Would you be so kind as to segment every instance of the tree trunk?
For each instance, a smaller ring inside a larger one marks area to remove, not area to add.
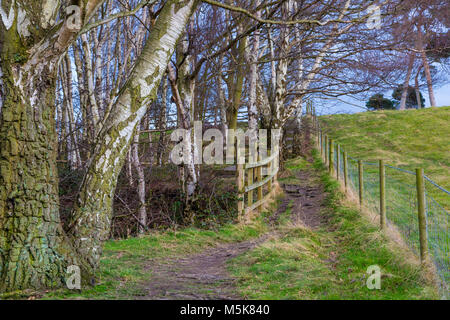
[[[419,30],[418,43],[420,54],[422,59],[423,67],[424,68],[426,77],[431,107],[435,107],[437,106],[435,97],[434,93],[433,84],[430,68],[430,66],[426,54],[423,41],[423,34],[421,28],[421,26],[419,26]]]
[[[178,110],[179,121],[182,129],[192,132],[193,127],[194,103],[193,103],[195,84],[195,79],[191,77],[191,70],[192,56],[189,51],[189,41],[186,34],[186,38],[181,41],[177,49],[178,75],[170,65],[169,70],[169,77],[174,97]],[[193,137],[190,133],[187,141],[183,141],[185,148],[190,151],[185,153],[188,157],[179,169],[183,171],[180,175],[180,181],[185,198],[186,209],[186,213],[190,214],[189,210],[189,206],[198,188],[199,177],[195,165],[195,153],[198,152],[195,148],[192,142]]]
[[[163,79],[162,91],[161,95],[162,95],[161,105],[160,109],[159,126],[160,134],[157,152],[157,162],[158,166],[163,166],[163,159],[165,147],[165,139],[167,127],[167,100],[168,82],[167,77]]]
[[[132,151],[132,159],[133,165],[137,173],[138,180],[137,178],[138,186],[137,184],[138,192],[139,203],[138,218],[138,233],[141,234],[146,231],[147,220],[146,203],[146,187],[144,171],[139,158],[139,140],[140,134],[138,130],[134,137],[134,141]]]
[[[67,147],[68,161],[69,165],[72,170],[78,169],[82,167],[81,158],[78,146],[78,141],[74,117],[74,113],[72,87],[72,68],[70,58],[66,55],[61,63],[61,76],[63,80],[63,88],[65,99],[65,110],[64,114],[65,120],[66,136],[68,148]]]
[[[150,32],[148,41],[132,72],[129,80],[115,103],[98,136],[97,141],[88,170],[82,183],[79,197],[71,216],[69,224],[69,233],[79,254],[87,259],[89,263],[95,270],[98,266],[104,241],[108,239],[111,224],[112,212],[112,203],[119,173],[122,167],[136,128],[145,114],[148,106],[156,97],[157,90],[179,38],[183,34],[186,25],[196,6],[197,1],[191,0],[170,0],[165,3],[154,27]]]
[[[221,72],[217,72],[219,73],[217,77],[218,102],[220,110],[221,126],[221,130],[225,141],[228,141],[228,129],[227,108],[225,98],[225,94],[222,85],[222,77]],[[219,59],[219,62],[218,67],[221,69],[223,65],[224,56],[222,54]]]
[[[424,107],[422,104],[422,97],[420,93],[419,80],[420,73],[423,67],[422,65],[418,70],[415,77],[415,90],[416,98],[418,105],[418,109],[420,109]]]
[[[92,117],[91,121],[93,125],[93,132],[94,140],[97,135],[99,130],[99,125],[98,125],[100,121],[99,108],[96,97],[95,92],[94,75],[92,66],[93,62],[92,63],[93,59],[91,51],[90,44],[88,40],[88,35],[86,34],[81,35],[81,36],[85,58],[86,78],[88,94],[90,105],[90,113]]]
[[[245,74],[245,52],[248,42],[246,36],[240,40],[236,49],[237,62],[235,79],[231,80],[235,80],[232,87],[232,98],[231,96],[232,103],[231,108],[228,109],[229,113],[228,117],[230,129],[237,129],[237,122],[239,111],[241,105],[241,101],[243,90]],[[239,25],[237,29],[239,34],[243,34],[243,26]]]
[[[250,65],[249,86],[248,117],[249,130],[257,130],[258,126],[258,108],[256,103],[257,101],[257,88],[258,66],[259,55],[260,39],[260,32],[258,28],[253,35],[252,43],[252,47],[247,46],[246,51],[246,57],[247,63]],[[254,4],[255,7],[258,8],[262,1],[256,0]],[[261,12],[259,9],[256,14],[257,17],[261,17]]]
[[[56,166],[57,144],[55,117],[55,97],[58,62],[72,42],[79,30],[73,29],[66,24],[53,25],[52,18],[56,17],[57,1],[47,0],[40,2],[33,1],[34,12],[24,11],[16,2],[12,2],[10,9],[11,24],[0,23],[0,65],[2,84],[2,100],[0,130],[0,291],[11,291],[29,288],[58,287],[65,283],[66,266],[74,264],[82,267],[86,265],[78,257],[63,232],[59,217],[58,174]],[[88,20],[101,0],[89,0],[83,2],[83,17]],[[32,6],[28,1],[21,1],[21,5]]]
[[[3,101],[0,131],[1,158],[0,163],[0,291],[9,291],[28,288],[57,287],[63,285],[67,265],[78,264],[76,256],[65,238],[60,221],[59,212],[58,183],[58,172],[56,167],[57,147],[57,138],[55,128],[55,112],[54,103],[56,84],[55,80],[56,62],[44,61],[45,66],[39,65],[40,72],[31,72],[34,83],[46,83],[45,87],[39,90],[26,83],[17,80],[7,59],[2,54],[1,67],[4,73],[2,93]]]
[[[410,79],[412,74],[414,63],[415,58],[413,54],[409,54],[409,60],[406,77],[404,82],[400,105],[400,110],[406,110],[406,102],[408,94],[409,88]]]
[[[289,62],[288,56],[290,48],[289,43],[289,30],[287,26],[282,26],[280,32],[280,37],[279,35],[280,42],[279,44],[281,57],[278,63],[276,74],[276,85],[274,105],[274,110],[272,110],[272,125],[274,129],[278,129],[282,127],[282,113],[284,113],[284,108],[287,90],[287,85],[286,80]],[[288,20],[291,4],[290,0],[283,4],[282,9],[282,15],[284,20]]]

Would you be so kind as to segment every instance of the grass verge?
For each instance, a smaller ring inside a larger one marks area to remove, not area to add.
[[[267,232],[268,228],[265,219],[269,212],[275,208],[277,200],[266,213],[254,219],[248,224],[227,224],[215,230],[203,230],[192,228],[176,231],[155,232],[147,236],[118,241],[110,241],[106,243],[98,276],[98,283],[95,287],[87,288],[81,291],[59,290],[46,292],[42,297],[42,293],[27,293],[27,297],[34,294],[43,299],[134,299],[146,293],[140,284],[147,282],[152,274],[152,270],[148,266],[151,261],[156,261],[171,257],[180,257],[201,252],[208,248],[214,247],[222,243],[240,242],[257,238]]]
[[[246,298],[253,299],[382,299],[390,300],[417,299],[437,299],[438,295],[434,283],[409,251],[396,244],[380,231],[370,218],[361,213],[355,206],[346,202],[337,182],[329,176],[322,163],[315,154],[315,161],[308,169],[315,173],[314,182],[323,184],[327,196],[321,213],[328,222],[317,230],[311,230],[301,225],[292,223],[288,220],[284,220],[279,227],[279,234],[255,249],[231,261],[229,267],[230,272],[238,279],[239,290]],[[366,284],[368,276],[367,269],[374,265],[380,266],[382,274],[381,290],[369,290]],[[290,182],[296,179],[294,172],[309,165],[304,161],[296,159],[287,164],[287,168],[292,174],[283,178]],[[298,185],[303,182],[297,180]]]

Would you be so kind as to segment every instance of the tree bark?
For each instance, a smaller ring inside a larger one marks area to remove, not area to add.
[[[415,90],[416,98],[418,105],[418,109],[420,109],[424,107],[422,104],[422,97],[420,93],[419,80],[420,73],[423,67],[422,65],[418,70],[415,77]]]
[[[0,137],[0,291],[10,291],[28,288],[43,288],[60,287],[65,283],[66,269],[68,265],[79,265],[84,272],[83,281],[90,280],[87,276],[93,273],[99,262],[103,241],[108,238],[111,220],[113,197],[117,179],[137,125],[144,114],[148,103],[154,99],[158,85],[181,34],[197,3],[193,0],[170,0],[165,3],[155,26],[150,33],[148,42],[127,84],[122,91],[98,138],[88,170],[81,187],[80,195],[69,222],[69,230],[67,234],[62,230],[59,216],[58,177],[56,166],[57,144],[54,103],[58,62],[74,40],[79,30],[70,28],[67,22],[56,25],[52,21],[56,17],[59,0],[46,0],[39,2],[22,0],[21,7],[34,7],[35,11],[15,14],[12,24],[0,23],[0,69],[2,73],[2,92]],[[103,0],[80,1],[83,21],[88,21]],[[28,24],[18,26],[17,16],[24,16],[27,21],[38,21],[40,25]],[[20,10],[15,1],[12,11]],[[29,31],[31,27],[39,29],[33,31],[33,39]]]
[[[133,70],[129,80],[119,96],[109,116],[105,121],[98,137],[89,168],[82,183],[80,194],[70,219],[69,228],[69,234],[79,254],[86,258],[94,270],[98,267],[104,241],[108,240],[112,214],[112,203],[119,173],[122,167],[136,128],[145,114],[148,106],[156,97],[158,87],[173,53],[178,40],[183,33],[186,25],[197,4],[196,0],[169,0],[164,6],[155,25],[151,31],[146,45]]]
[[[74,29],[65,22],[55,26],[56,10],[59,6],[59,0],[47,0],[39,2],[22,0],[11,2],[11,23],[0,23],[0,70],[2,70],[2,108],[0,130],[0,291],[9,291],[28,288],[59,287],[64,283],[66,268],[70,264],[85,265],[75,252],[63,232],[59,217],[58,174],[56,166],[57,142],[54,105],[58,62],[73,41],[79,29]],[[102,0],[83,1],[81,8],[84,19],[88,20]],[[25,6],[37,9],[31,12],[24,11]]]
[[[223,89],[222,74],[221,69],[217,77],[218,102],[220,110],[221,126],[221,130],[225,141],[228,141],[228,128],[227,109],[224,90]],[[222,53],[219,59],[219,65],[218,63],[219,68],[221,68],[222,68],[223,64],[224,57]]]
[[[260,38],[260,32],[258,28],[253,34],[252,43],[252,47],[247,46],[246,51],[246,57],[247,63],[250,65],[249,86],[248,117],[249,130],[257,130],[258,126],[258,117],[257,96],[257,87],[258,65],[259,56]],[[261,0],[256,0],[254,5],[257,9],[261,3]],[[255,15],[260,18],[261,16],[261,12],[259,9]]]
[[[418,30],[418,44],[419,48],[418,48],[422,59],[423,67],[425,71],[425,75],[426,77],[431,107],[435,107],[437,106],[435,97],[434,93],[433,84],[430,68],[430,66],[426,54],[423,41],[423,34],[420,26],[419,25]]]
[[[400,105],[400,110],[406,110],[406,102],[408,94],[410,79],[412,74],[414,63],[415,58],[413,54],[409,54],[409,60],[408,64],[406,77],[404,82]]]
[[[67,140],[67,157],[70,168],[74,170],[78,169],[82,167],[81,158],[78,146],[78,138],[76,133],[76,129],[74,117],[73,97],[72,86],[72,68],[70,58],[66,55],[61,63],[61,76],[63,80],[63,90],[65,98],[64,113],[65,123],[65,127],[66,131],[65,136]]]
[[[162,95],[160,111],[159,120],[159,126],[160,134],[157,152],[157,163],[160,168],[163,164],[163,159],[165,147],[165,141],[167,125],[167,101],[168,83],[168,79],[164,77],[162,87],[162,91],[161,95]]]
[[[177,57],[178,73],[176,74],[174,69],[170,66],[169,69],[169,77],[174,95],[174,99],[177,105],[179,120],[181,128],[191,133],[194,123],[193,119],[194,111],[194,102],[195,78],[192,78],[191,73],[192,56],[189,50],[189,40],[186,35],[184,39],[180,43],[177,48]],[[195,150],[195,141],[193,142],[194,137],[190,134],[188,140],[183,142],[185,147],[190,151],[186,153],[187,158],[180,168],[183,172],[180,176],[180,181],[184,195],[184,199],[186,206],[186,213],[190,214],[189,212],[189,206],[198,188],[199,174],[195,166],[195,155],[198,150]]]
[[[26,288],[55,287],[64,283],[65,270],[68,265],[77,263],[77,259],[65,237],[60,223],[58,189],[58,174],[56,166],[57,148],[57,138],[55,132],[54,108],[49,108],[54,102],[55,82],[51,83],[45,91],[39,93],[39,103],[33,105],[27,102],[27,94],[24,89],[15,85],[9,69],[2,62],[2,68],[7,75],[3,77],[5,98],[2,110],[2,117],[0,129],[1,154],[0,167],[0,291],[9,291]]]
[[[137,188],[139,201],[138,220],[139,223],[138,228],[138,233],[143,234],[146,230],[147,221],[146,202],[146,185],[144,171],[139,158],[139,140],[140,134],[139,129],[134,137],[134,141],[132,149],[132,159],[133,165],[137,173]]]
[[[237,63],[236,70],[235,79],[230,79],[232,84],[232,89],[231,106],[228,110],[228,115],[229,125],[228,123],[230,129],[237,129],[237,122],[239,111],[241,104],[241,100],[243,91],[245,74],[245,52],[247,45],[248,41],[247,37],[243,37],[239,42],[236,51]],[[237,29],[239,34],[243,34],[243,28],[240,24]]]

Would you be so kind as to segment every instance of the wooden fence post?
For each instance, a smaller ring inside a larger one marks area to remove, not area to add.
[[[330,139],[329,142],[329,174],[332,176],[334,176],[334,143],[333,139]]]
[[[252,168],[247,170],[247,186],[252,186],[254,182],[254,169]],[[253,194],[254,194],[253,190],[248,192],[247,193],[247,206],[249,207],[253,205]],[[253,163],[253,161],[250,161],[250,163]]]
[[[363,178],[363,164],[362,160],[358,160],[358,167],[359,185],[359,197],[360,207],[362,207],[363,203],[363,192],[364,188],[363,183],[364,185]]]
[[[267,174],[269,177],[272,173],[272,165],[273,161],[270,161],[268,164],[267,170]],[[273,185],[273,179],[270,179],[268,182],[268,192],[270,193],[272,191]],[[268,157],[272,156],[271,155],[271,150],[267,150]]]
[[[348,163],[347,154],[344,150],[343,157],[344,175],[344,182],[346,193],[348,190]]]
[[[384,160],[380,160],[379,163],[380,184],[380,225],[382,230],[386,230],[386,198],[385,189],[386,185],[385,178],[385,167]]]
[[[421,262],[423,263],[427,260],[428,256],[427,225],[426,219],[425,196],[424,173],[424,169],[417,169],[416,172],[417,200],[418,198],[418,216],[419,230],[420,248],[420,252]]]
[[[243,217],[245,213],[244,211],[245,207],[245,169],[244,164],[240,164],[239,162],[241,155],[239,138],[236,141],[236,160],[237,176],[238,198],[238,215],[239,217]]]
[[[324,162],[326,166],[328,163],[328,135],[325,135],[325,139],[324,152],[325,150],[324,157]]]
[[[277,166],[272,165],[272,168],[275,168],[278,172],[280,165],[279,163],[280,159],[280,151],[278,151],[278,154],[276,158],[275,156],[274,162],[276,165]],[[273,179],[274,183],[277,183],[278,181],[278,173],[274,175]]]
[[[257,182],[260,183],[262,182],[262,166],[258,166],[256,169],[256,174]],[[263,198],[263,187],[261,184],[261,186],[257,188],[257,200],[258,202],[262,200]],[[258,209],[259,213],[261,210],[262,206],[259,206]],[[258,157],[258,161],[262,160],[260,159],[262,158]]]
[[[319,148],[320,144],[320,131],[317,125],[317,123],[315,129],[316,134],[316,138],[317,148]],[[315,121],[317,121],[316,119]]]
[[[322,158],[323,160],[323,135],[321,129],[319,133],[320,135],[320,144],[319,142],[320,155]]]
[[[337,144],[336,149],[337,154],[336,155],[336,175],[338,182],[340,178],[340,146],[341,145]]]

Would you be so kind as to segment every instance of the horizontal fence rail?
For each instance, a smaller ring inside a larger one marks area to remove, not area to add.
[[[249,164],[237,164],[237,184],[239,192],[238,197],[238,212],[241,217],[246,217],[256,210],[260,211],[263,206],[273,198],[275,190],[274,184],[277,180],[277,176],[279,169],[279,150],[275,151],[272,155],[269,149],[267,158],[255,162],[249,157]],[[239,151],[237,157],[239,160]]]

